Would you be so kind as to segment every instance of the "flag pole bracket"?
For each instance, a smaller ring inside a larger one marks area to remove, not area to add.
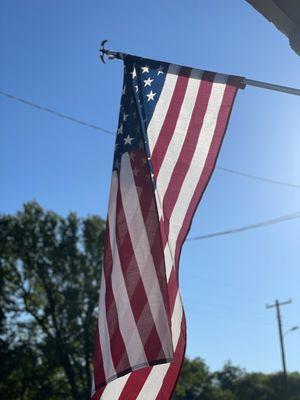
[[[124,57],[124,53],[113,51],[110,50],[105,47],[108,40],[103,40],[100,45],[100,50],[99,48],[100,54],[100,58],[103,63],[106,64],[106,60],[121,59],[125,58]]]

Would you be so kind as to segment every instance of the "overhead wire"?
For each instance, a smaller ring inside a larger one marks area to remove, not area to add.
[[[101,127],[79,119],[73,117],[63,113],[57,111],[53,109],[48,108],[32,102],[23,98],[18,97],[16,96],[0,90],[0,94],[6,97],[30,106],[39,110],[50,113],[57,116],[58,117],[66,119],[73,122],[84,126],[90,128],[112,135],[116,135],[111,131]]]
[[[208,239],[213,237],[229,235],[230,234],[234,234],[254,229],[256,229],[276,224],[282,223],[282,222],[295,219],[300,218],[300,212],[295,212],[295,213],[284,215],[281,216],[273,219],[266,220],[253,224],[248,225],[241,227],[211,233],[198,236],[190,237],[187,238],[186,241],[192,241]]]
[[[200,282],[200,290],[204,289],[201,286],[203,282],[206,288],[210,286],[215,288],[217,286],[221,287],[223,291],[228,291],[230,295],[235,292],[241,290],[245,298],[247,297],[252,299],[251,302],[254,298],[261,297],[265,297],[263,298],[269,297],[276,298],[276,293],[267,291],[251,287],[248,285],[243,285],[243,281],[242,284],[233,284],[228,282],[223,279],[211,279],[211,278],[201,274],[202,273],[197,273],[199,269],[190,271],[187,279],[191,278],[191,280],[195,279]]]
[[[255,323],[259,326],[263,325],[266,326],[273,326],[273,323],[269,320],[260,315],[256,315],[251,313],[247,310],[241,310],[240,314],[229,309],[223,308],[206,306],[201,304],[195,310],[193,307],[193,315],[197,315],[199,319],[200,317],[205,315],[205,319],[210,318],[221,320],[220,319],[224,320],[221,326],[232,326],[232,323],[236,324],[240,324],[240,323],[252,325]],[[230,318],[231,322],[228,321]]]
[[[237,175],[255,180],[259,180],[260,181],[289,187],[300,188],[300,185],[298,184],[291,183],[277,180],[266,178],[259,176],[231,169],[223,167],[218,167],[216,168],[225,172]]]

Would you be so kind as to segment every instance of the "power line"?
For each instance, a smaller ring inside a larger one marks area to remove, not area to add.
[[[233,174],[248,178],[265,182],[279,185],[297,188],[300,188],[300,185],[276,180],[271,179],[262,177],[255,175],[250,174],[234,170],[222,167],[217,167],[217,169]]]
[[[78,124],[106,133],[112,135],[114,135],[114,133],[108,130],[98,126],[81,120],[54,110],[37,104],[30,101],[10,94],[2,91],[0,91],[0,94],[7,97],[11,99],[25,104],[35,108],[42,111],[50,113],[57,116],[58,117],[66,119]]]
[[[300,218],[300,212],[294,212],[296,213],[284,215],[273,219],[267,220],[253,224],[233,229],[222,231],[212,233],[199,236],[191,237],[186,239],[187,241],[191,241],[208,239],[214,237],[227,235],[234,234],[254,229],[261,228],[272,225],[276,224],[289,220]]]
[[[194,270],[189,271],[189,276],[192,280],[195,279],[205,286],[201,286],[201,290],[205,288],[210,288],[210,286],[214,288],[217,286],[219,286],[226,290],[230,291],[230,294],[235,293],[239,290],[241,291],[243,296],[249,298],[253,298],[271,296],[276,297],[275,292],[264,291],[251,288],[245,286],[237,285],[227,282],[223,280],[217,280],[209,278],[201,273],[196,273],[200,270],[198,268],[195,272]]]
[[[0,94],[6,97],[11,99],[22,103],[44,112],[50,113],[56,116],[73,122],[108,134],[115,136],[114,132],[93,124],[86,122],[74,117],[65,114],[49,108],[40,105],[28,100],[8,93],[0,90]],[[256,180],[283,186],[296,188],[300,188],[300,185],[266,178],[255,175],[250,174],[235,170],[219,166],[215,168],[217,169],[229,173]]]

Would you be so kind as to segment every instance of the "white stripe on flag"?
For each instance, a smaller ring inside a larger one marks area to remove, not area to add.
[[[112,258],[114,262],[112,270],[112,287],[117,309],[120,330],[123,338],[129,360],[131,366],[142,364],[147,362],[147,360],[141,338],[139,334],[132,310],[129,299],[120,262],[118,249],[115,235],[116,223],[116,201],[118,186],[118,179],[117,174],[114,170],[112,178],[109,215],[109,223],[110,241],[112,253]]]
[[[163,124],[171,101],[176,84],[180,67],[176,65],[171,64],[168,70],[165,80],[162,92],[156,105],[154,114],[151,119],[147,129],[149,143],[152,150],[153,150],[160,133]]]
[[[136,400],[151,400],[155,399],[158,393],[161,388],[163,380],[168,369],[170,365],[169,363],[167,364],[163,364],[154,366],[151,371],[147,379]]]
[[[102,395],[100,399],[103,400],[117,400],[119,397],[130,376],[130,374],[128,374],[110,382],[106,385]]]
[[[175,256],[176,242],[184,219],[199,180],[202,173],[212,140],[215,129],[220,107],[221,106],[224,93],[226,86],[227,77],[216,74],[206,112],[205,114],[196,149],[188,171],[180,191],[178,198],[173,210],[170,220],[170,230],[169,235],[170,239],[171,253],[173,257]]]
[[[173,267],[174,265],[174,260],[171,253],[169,242],[167,242],[164,249],[164,254],[166,273],[167,281],[168,281]]]
[[[126,152],[122,157],[121,161],[120,176],[120,187],[124,212],[126,217],[127,225],[131,241],[134,245],[134,253],[147,296],[149,305],[166,358],[171,358],[173,355],[169,326],[163,299],[154,263],[152,256],[143,218],[131,166],[129,155]]]
[[[176,347],[180,336],[181,328],[181,324],[183,313],[183,307],[181,298],[179,290],[177,292],[173,313],[172,316],[172,320],[171,325],[172,323],[172,336],[174,350]]]

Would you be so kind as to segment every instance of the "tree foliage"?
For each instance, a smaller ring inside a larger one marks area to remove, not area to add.
[[[191,360],[185,359],[183,364],[180,378],[178,382],[174,396],[174,400],[189,399],[196,399],[200,398],[207,399],[210,394],[211,396],[212,377],[205,363],[199,358],[195,358],[197,359]]]
[[[81,399],[90,397],[91,369],[91,358],[96,317],[96,311],[103,254],[104,221],[97,217],[91,217],[81,220],[72,212],[65,219],[52,212],[45,212],[35,201],[25,205],[23,211],[12,216],[8,215],[0,217],[1,286],[0,290],[1,310],[0,321],[1,337],[1,374],[0,397],[4,399]]]
[[[283,381],[281,373],[270,374],[256,373],[248,373],[239,367],[233,365],[229,362],[225,364],[222,370],[212,373],[208,369],[203,360],[199,359],[190,360],[185,358],[181,375],[172,400],[285,400],[282,394]],[[288,375],[289,391],[289,395],[288,400],[300,400],[300,373],[292,373]]]

